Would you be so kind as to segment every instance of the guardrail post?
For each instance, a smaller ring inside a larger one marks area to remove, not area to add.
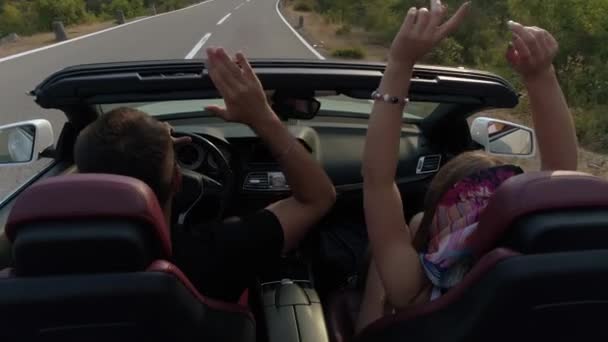
[[[303,28],[304,26],[304,18],[303,16],[299,16],[298,28]]]
[[[126,21],[124,13],[122,10],[118,10],[116,14],[117,18],[117,23],[120,25],[124,24]]]
[[[67,40],[68,38],[67,34],[65,30],[64,25],[62,21],[54,21],[52,24],[53,29],[55,36],[55,40],[59,42]]]

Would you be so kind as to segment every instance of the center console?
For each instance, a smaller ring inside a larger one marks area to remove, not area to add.
[[[258,286],[258,292],[262,306],[264,321],[269,342],[328,342],[329,340],[322,305],[318,295],[313,286],[312,276],[307,263],[296,256],[291,256],[284,259],[279,267],[263,277]]]

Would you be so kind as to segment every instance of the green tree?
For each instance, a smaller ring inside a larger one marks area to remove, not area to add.
[[[22,13],[16,5],[7,2],[3,2],[5,3],[0,8],[0,37],[13,32],[22,33],[26,30],[26,21]]]
[[[85,7],[85,2],[82,0],[34,0],[33,6],[38,16],[37,26],[41,30],[48,30],[52,27],[52,22],[56,20],[62,20],[67,25],[71,25],[80,23],[86,20],[87,14]]]
[[[110,16],[115,16],[118,11],[122,11],[127,18],[134,17],[143,14],[144,8],[143,0],[112,0],[110,3],[102,6],[103,12]]]

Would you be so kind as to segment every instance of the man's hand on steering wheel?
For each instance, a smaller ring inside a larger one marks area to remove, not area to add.
[[[177,136],[177,137],[174,135],[175,131],[173,127],[168,123],[164,122],[165,125],[170,134],[174,148],[176,148],[185,144],[191,143],[193,139],[189,136]]]

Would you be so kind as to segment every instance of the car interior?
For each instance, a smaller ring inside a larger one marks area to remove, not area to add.
[[[0,277],[0,336],[13,340],[78,340],[279,341],[475,341],[539,338],[565,340],[608,336],[601,323],[608,304],[608,181],[578,172],[529,172],[503,183],[483,214],[475,241],[477,262],[464,281],[434,301],[391,314],[375,322],[358,335],[353,332],[367,257],[367,235],[363,217],[361,159],[371,105],[370,96],[382,76],[384,65],[335,62],[283,61],[251,61],[272,105],[291,132],[327,172],[336,187],[337,201],[329,214],[314,227],[298,249],[266,267],[237,303],[225,303],[203,296],[172,262],[171,231],[190,223],[205,223],[254,212],[289,194],[289,185],[269,150],[247,126],[222,121],[201,109],[206,105],[222,103],[201,62],[191,60],[83,65],[57,71],[30,93],[41,108],[62,110],[67,119],[56,143],[48,146],[36,131],[37,144],[30,159],[51,158],[51,164],[0,204],[0,222],[11,245],[1,252],[11,257]],[[486,138],[468,118],[486,109],[512,108],[518,104],[518,95],[507,81],[491,73],[459,68],[417,66],[412,80],[410,103],[404,113],[396,183],[404,199],[406,219],[423,210],[424,196],[431,180],[445,163],[464,151],[475,150],[509,154],[503,149],[493,150],[498,140],[527,130],[512,123],[499,133],[487,133],[488,121],[482,120]],[[78,174],[73,163],[73,148],[78,132],[99,116],[119,106],[132,106],[172,125],[177,135],[191,136],[192,142],[176,149],[176,158],[184,173],[184,185],[174,204],[173,227],[166,227],[155,195],[141,181],[116,175]],[[532,139],[509,150],[511,154],[531,155],[536,148],[532,133]]]

